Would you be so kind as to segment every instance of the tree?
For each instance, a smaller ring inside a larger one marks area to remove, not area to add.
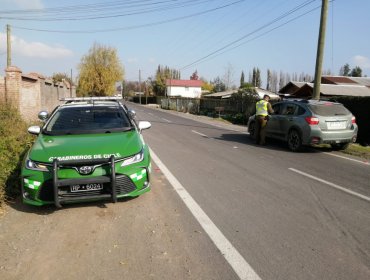
[[[244,71],[242,71],[240,81],[240,87],[243,87],[245,83],[245,80]]]
[[[80,95],[87,96],[85,95],[94,96],[107,96],[112,95],[116,92],[115,83],[123,80],[124,72],[123,67],[118,57],[116,49],[111,47],[101,45],[95,42],[87,54],[82,57],[79,66],[79,78],[78,91]]]
[[[284,87],[286,83],[285,80],[285,76],[282,70],[280,70],[279,79],[279,90],[283,88]]]
[[[199,80],[199,78],[197,70],[195,70],[195,72],[190,76],[190,80]]]
[[[213,86],[213,92],[222,92],[226,90],[226,86],[222,80],[221,81],[220,77],[216,77],[211,83]]]
[[[261,87],[262,84],[261,79],[260,72],[259,68],[254,67],[253,69],[252,76],[252,82],[251,82],[254,87]]]
[[[234,70],[231,64],[229,63],[225,69],[225,73],[223,78],[223,82],[227,91],[229,89],[233,86],[234,80],[233,82]]]
[[[358,66],[357,66],[351,70],[350,75],[350,76],[355,77],[362,77],[362,69]]]
[[[244,83],[243,87],[238,90],[237,92],[232,94],[230,98],[230,100],[234,105],[237,112],[242,114],[244,121],[246,122],[249,116],[253,114],[253,112],[255,109],[255,104],[259,97],[253,85],[252,85],[248,83]]]
[[[342,76],[348,76],[350,75],[350,71],[351,71],[350,67],[348,63],[345,64],[345,65],[340,68],[339,75]]]
[[[203,91],[212,92],[213,92],[213,88],[215,87],[204,78],[201,77],[200,80],[203,82],[201,88]]]
[[[266,90],[268,90],[268,92],[271,88],[271,80],[272,76],[271,78],[271,73],[270,69],[267,69],[267,75]]]
[[[54,73],[52,77],[53,83],[60,82],[62,82],[67,81],[71,86],[73,83],[70,77],[65,73]]]
[[[163,66],[159,65],[158,66],[156,73],[155,78],[151,80],[151,85],[153,89],[153,93],[158,96],[164,96],[166,93],[166,80],[169,79],[180,79],[180,71],[179,71],[175,69],[171,69],[167,66]]]

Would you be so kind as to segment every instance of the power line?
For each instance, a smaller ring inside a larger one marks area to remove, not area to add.
[[[46,12],[52,17],[42,17],[43,12],[37,12],[41,14],[31,17],[22,15],[17,17],[5,16],[1,16],[2,19],[24,21],[70,21],[93,20],[102,19],[123,17],[157,12],[160,11],[164,11],[182,8],[198,5],[206,2],[210,2],[215,0],[195,0],[181,1],[179,3],[166,4],[167,2],[176,2],[179,0],[173,0],[169,1],[161,1],[148,4],[140,8],[143,4],[130,7],[124,7],[127,11],[122,11],[116,7],[106,6],[102,7],[98,9],[73,8],[65,7],[61,10],[56,13],[52,10],[52,12]],[[74,13],[78,14],[73,17],[69,16]],[[58,17],[58,16],[63,16],[63,14],[68,16],[64,17]],[[126,8],[137,8],[132,10]],[[112,11],[114,13],[105,13]],[[162,5],[164,2],[166,5]]]
[[[241,2],[245,1],[247,0],[239,0],[228,4],[210,9],[184,16],[170,19],[166,20],[160,21],[144,24],[125,27],[114,28],[108,29],[84,30],[58,30],[42,29],[30,28],[19,26],[12,26],[13,28],[26,30],[33,31],[45,32],[54,33],[92,33],[109,32],[126,30],[139,29],[137,28],[149,27],[168,23],[182,20],[184,19],[202,15],[223,9]]]
[[[254,34],[277,22],[286,17],[299,10],[316,1],[318,0],[309,0],[311,1],[307,1],[288,11],[271,21],[252,31],[239,38],[208,54],[198,59],[193,62],[186,65],[180,68],[180,70],[183,70],[195,65],[212,56],[224,50]]]
[[[191,65],[186,66],[180,69],[180,70],[184,70],[200,63],[208,61],[225,53],[235,49],[239,47],[255,40],[271,32],[296,20],[322,7],[320,6],[318,6],[314,8],[289,20],[273,28],[268,30],[265,32],[254,37],[231,48],[223,50],[222,52],[215,54],[201,61]]]

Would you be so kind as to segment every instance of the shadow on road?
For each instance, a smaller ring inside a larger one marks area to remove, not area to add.
[[[165,124],[171,126],[175,126],[173,125],[186,127],[201,128],[205,128],[210,130],[221,131],[230,131],[231,129],[219,127],[211,124],[198,125],[182,123],[174,122],[159,121],[154,121],[150,120],[150,123],[154,124],[156,123],[161,124]],[[245,131],[247,131],[247,127],[245,127]]]
[[[254,140],[249,137],[250,136],[246,134],[234,133],[229,133],[225,134],[222,134],[221,137],[216,137],[213,139],[224,141],[236,142],[237,143],[255,147],[257,148],[266,149],[284,152],[291,153],[292,153],[288,148],[286,143],[282,141],[267,138],[266,141],[267,144],[263,146],[261,145],[257,145]],[[332,151],[328,148],[323,150],[324,149],[320,149],[313,147],[307,146],[302,148],[302,150],[298,153],[316,153]]]

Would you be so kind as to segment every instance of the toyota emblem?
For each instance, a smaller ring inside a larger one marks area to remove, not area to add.
[[[80,174],[85,175],[89,174],[93,172],[93,167],[89,166],[83,166],[78,169]]]

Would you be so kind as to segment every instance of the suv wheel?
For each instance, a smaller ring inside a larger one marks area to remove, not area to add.
[[[302,147],[302,140],[300,135],[298,131],[294,129],[290,131],[288,135],[288,146],[290,150],[294,152],[298,152]]]
[[[249,131],[249,135],[251,139],[255,139],[256,137],[256,126],[255,122],[251,122],[249,125],[248,129]]]
[[[336,144],[331,144],[332,149],[335,150],[345,150],[349,145],[349,143],[338,143]]]

